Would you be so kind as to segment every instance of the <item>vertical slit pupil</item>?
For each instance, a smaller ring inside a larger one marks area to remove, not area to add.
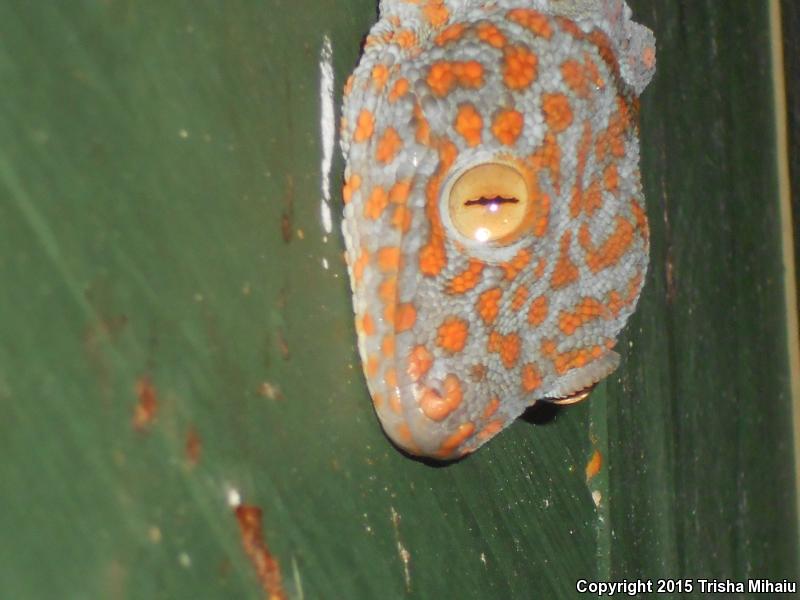
[[[501,196],[487,197],[483,196],[477,199],[468,200],[465,202],[465,206],[469,206],[478,205],[482,206],[504,204],[515,204],[520,201],[514,197],[506,198]]]

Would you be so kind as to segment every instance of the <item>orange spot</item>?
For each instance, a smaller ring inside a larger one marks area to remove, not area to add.
[[[426,188],[426,216],[430,224],[430,234],[427,244],[421,248],[419,255],[419,262],[420,272],[427,276],[437,276],[446,263],[444,243],[444,229],[439,215],[438,204],[440,187],[444,176],[449,170],[456,158],[458,152],[456,146],[448,140],[440,143],[438,148],[439,156],[439,164],[436,172],[428,181]]]
[[[579,39],[584,39],[585,35],[578,25],[573,21],[564,17],[558,16],[555,19],[562,30],[569,34],[573,37]]]
[[[424,414],[430,419],[437,421],[441,421],[459,407],[463,398],[463,394],[459,379],[454,375],[450,374],[445,377],[443,384],[443,394],[440,394],[434,390],[429,388],[425,388],[420,396],[419,405]]]
[[[562,94],[557,93],[553,94],[543,94],[542,98],[545,120],[548,126],[553,132],[558,133],[565,130],[572,123],[573,117],[568,98]]]
[[[388,96],[388,100],[391,104],[395,102],[404,96],[409,90],[409,81],[405,78],[399,78],[394,84]]]
[[[528,288],[520,287],[514,293],[514,297],[511,301],[511,307],[515,310],[519,310],[528,298]]]
[[[546,269],[547,262],[544,258],[540,258],[537,262],[537,264],[534,270],[534,274],[537,279],[543,276]]]
[[[384,402],[384,398],[382,394],[378,393],[373,393],[372,396],[372,400],[373,404],[376,409],[380,409],[382,406]]]
[[[495,353],[499,352],[503,336],[496,331],[497,330],[492,330],[490,334],[488,339],[487,348],[488,352]]]
[[[625,303],[621,295],[616,290],[612,290],[609,294],[609,298],[607,306],[611,312],[614,316],[618,315],[620,311],[625,305]]]
[[[457,295],[462,294],[474,288],[479,282],[484,266],[481,261],[474,259],[470,259],[466,269],[451,279],[446,289],[447,293]]]
[[[402,423],[396,427],[397,434],[401,441],[407,445],[413,443],[413,438],[410,429],[406,423]]]
[[[381,346],[381,352],[385,358],[393,358],[395,351],[395,337],[392,335],[388,335],[384,337]],[[394,370],[391,371],[394,373]]]
[[[409,354],[407,372],[412,381],[417,382],[426,374],[432,365],[433,361],[433,356],[423,345],[418,345],[413,348]]]
[[[417,46],[417,37],[413,30],[409,29],[399,29],[392,40],[403,49],[410,50]]]
[[[455,41],[461,38],[466,28],[464,24],[459,22],[447,27],[435,38],[434,43],[439,46],[443,46],[453,41]]]
[[[608,309],[604,304],[591,297],[584,297],[578,304],[573,311],[562,310],[559,314],[558,327],[565,335],[569,336],[573,334],[576,329],[594,320],[602,318],[609,318],[610,316]]]
[[[355,261],[353,265],[353,275],[356,283],[360,283],[362,279],[364,270],[368,264],[370,256],[368,251],[364,248],[362,248],[357,259]]]
[[[566,231],[562,236],[560,242],[559,257],[551,277],[551,287],[554,289],[560,289],[577,280],[579,276],[579,270],[572,260],[569,254],[571,243],[571,231]]]
[[[522,368],[522,387],[525,392],[530,392],[534,391],[540,387],[543,381],[541,373],[535,364],[531,363],[526,363]]]
[[[493,324],[498,314],[499,310],[500,299],[503,291],[499,288],[493,288],[483,292],[479,297],[477,304],[477,310],[483,321],[488,325]]]
[[[364,205],[363,213],[365,218],[376,220],[380,217],[388,204],[388,196],[383,188],[379,186],[376,186],[371,193]]]
[[[378,288],[378,298],[385,304],[393,304],[396,298],[396,276],[391,276],[384,279],[380,284]]]
[[[404,204],[407,200],[410,192],[411,184],[411,180],[404,180],[394,184],[390,190],[388,198],[390,202],[397,204]]]
[[[618,76],[619,74],[619,67],[617,61],[611,42],[605,33],[598,29],[595,29],[583,36],[590,42],[595,45],[601,58],[611,72]]]
[[[403,146],[402,140],[395,129],[392,127],[387,127],[378,143],[375,155],[377,161],[384,164],[392,161]]]
[[[482,441],[488,440],[502,430],[504,423],[503,419],[497,419],[490,422],[476,435]]]
[[[377,373],[380,365],[379,357],[373,355],[369,355],[366,364],[364,368],[365,374],[368,378],[374,377]]]
[[[538,57],[525,46],[507,46],[504,50],[504,55],[503,78],[505,85],[512,90],[521,90],[528,87],[535,80],[537,73]]]
[[[262,532],[262,512],[259,507],[240,503],[235,509],[235,515],[239,525],[241,539],[243,547],[253,566],[265,596],[270,600],[287,600],[287,596],[283,588],[282,583],[279,563],[270,552]]]
[[[635,198],[631,198],[631,207],[638,231],[647,244],[649,237],[649,228],[646,213],[643,208]]]
[[[422,111],[421,105],[417,102],[414,106],[413,117],[413,121],[416,126],[416,130],[415,137],[416,141],[424,145],[430,145],[430,126]]]
[[[587,481],[591,479],[597,475],[600,471],[602,466],[602,454],[597,450],[595,450],[592,456],[587,464],[585,468],[585,473]]]
[[[639,294],[643,283],[643,276],[641,272],[637,272],[629,281],[626,293],[624,297],[617,290],[612,290],[609,294],[609,299],[607,305],[610,312],[615,316],[620,312],[622,308],[631,304],[635,301]]]
[[[426,81],[428,85],[434,94],[441,97],[445,96],[457,85],[462,87],[475,89],[483,86],[483,67],[479,61],[468,61],[464,62],[454,61],[440,61],[432,64],[429,70]]]
[[[381,271],[386,272],[395,272],[399,270],[400,262],[400,249],[395,246],[387,246],[379,249],[377,253],[377,262]]]
[[[488,403],[485,408],[482,414],[482,417],[487,420],[493,416],[496,412],[500,405],[500,401],[497,397],[493,397]]]
[[[376,90],[380,91],[386,84],[388,80],[389,76],[389,69],[386,65],[382,64],[378,64],[373,67],[371,73],[372,81],[374,86]]]
[[[361,184],[361,177],[357,174],[353,174],[350,178],[345,181],[342,192],[344,203],[347,204],[351,201],[353,194],[360,188]]]
[[[504,275],[507,280],[513,280],[529,263],[532,257],[531,252],[527,249],[523,248],[518,251],[512,259],[511,261],[503,263],[500,265],[504,272]]]
[[[360,328],[358,327],[359,323],[357,319],[357,327],[364,335],[368,336],[372,336],[375,332],[375,326],[374,321],[369,313],[365,313],[360,320]]]
[[[137,398],[137,403],[135,407],[132,422],[134,429],[141,431],[147,428],[154,420],[158,410],[158,401],[156,389],[149,377],[143,376],[137,380],[135,387],[135,391]]]
[[[527,288],[523,287],[519,287],[515,292],[512,301],[511,305],[512,309],[517,311],[521,309],[528,297],[528,292]]]
[[[512,333],[502,337],[500,344],[500,357],[502,362],[507,369],[511,369],[516,363],[518,359],[521,345],[519,335]]]
[[[430,25],[435,28],[441,27],[443,25],[449,20],[449,11],[446,6],[444,6],[443,0],[428,0],[426,5],[422,9],[422,14]]]
[[[389,404],[391,409],[395,414],[400,415],[403,413],[403,407],[402,402],[399,391],[396,387],[390,390],[389,400]]]
[[[469,325],[467,321],[454,317],[448,317],[442,322],[437,331],[436,344],[441,348],[449,352],[455,353],[462,351],[468,338]]]
[[[616,226],[614,231],[599,248],[593,245],[588,225],[584,224],[579,231],[579,242],[586,253],[586,264],[593,273],[617,264],[620,259],[629,249],[633,241],[634,227],[628,220],[620,216],[616,220]]]
[[[505,16],[510,20],[515,22],[528,29],[538,36],[548,39],[552,36],[552,30],[549,19],[544,15],[532,9],[517,8],[509,11]]]
[[[454,450],[464,442],[473,434],[475,427],[473,423],[469,422],[459,426],[455,433],[454,433],[443,441],[439,449],[438,456],[441,457],[446,457],[451,456]]]
[[[397,387],[397,378],[395,370],[393,368],[389,368],[385,370],[384,378],[384,382],[388,388],[393,388]]]
[[[506,45],[506,38],[496,26],[488,22],[481,22],[476,28],[477,37],[481,41],[490,45],[495,48],[501,48]]]
[[[503,109],[496,114],[492,125],[492,133],[502,144],[510,146],[514,144],[521,133],[525,119],[521,113],[513,109]]]
[[[531,157],[532,162],[532,166],[535,172],[545,169],[549,170],[551,179],[557,194],[560,190],[560,179],[561,149],[557,141],[555,136],[552,132],[548,132],[545,136],[544,140]]]
[[[594,214],[594,212],[602,206],[602,192],[599,180],[593,179],[585,193],[583,202],[586,213],[590,216]]]
[[[402,303],[397,306],[395,329],[396,332],[402,332],[412,328],[416,321],[416,309],[412,303]]]
[[[612,163],[605,169],[603,178],[604,180],[605,189],[615,194],[618,190],[619,176],[617,167],[615,163]]]
[[[533,300],[529,309],[527,318],[528,322],[531,326],[537,326],[544,322],[547,317],[549,308],[548,307],[548,296],[542,295]]]
[[[470,147],[478,146],[481,142],[481,137],[483,122],[481,115],[471,104],[463,104],[459,106],[454,125],[455,130],[462,136]]]
[[[573,92],[580,97],[586,97],[589,92],[588,83],[584,67],[579,61],[573,60],[563,62],[560,69],[563,79]]]
[[[403,233],[407,232],[410,228],[412,217],[411,211],[404,205],[400,205],[396,207],[392,217],[391,224]]]
[[[568,351],[561,353],[557,352],[555,342],[551,340],[544,340],[542,343],[542,354],[549,357],[553,362],[555,368],[558,374],[563,374],[568,371],[577,368],[582,367],[603,355],[604,351],[603,346],[596,345]]]
[[[371,112],[365,109],[362,109],[357,118],[356,129],[353,136],[353,140],[356,142],[362,142],[368,139],[372,136],[374,129],[374,117]]]

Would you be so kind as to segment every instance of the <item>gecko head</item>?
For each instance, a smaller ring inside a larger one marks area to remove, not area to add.
[[[532,10],[517,8],[476,15],[476,22],[450,25],[406,57],[377,43],[366,51],[370,61],[357,72],[345,112],[344,138],[348,161],[344,226],[362,364],[375,408],[387,435],[400,447],[415,455],[452,459],[471,452],[497,434],[536,401],[574,398],[616,369],[620,357],[611,348],[637,301],[647,264],[647,224],[641,204],[634,102],[620,83],[618,68],[604,36]]]

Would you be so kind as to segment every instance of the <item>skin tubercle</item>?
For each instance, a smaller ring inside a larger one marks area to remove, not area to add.
[[[627,21],[625,3],[615,3],[621,24],[569,18],[529,7],[548,3],[502,1],[489,4],[421,0],[414,2],[382,2],[382,17],[367,37],[363,59],[346,85],[341,138],[346,161],[343,226],[362,366],[375,409],[388,436],[409,453],[449,460],[471,452],[493,437],[535,401],[564,399],[582,393],[615,369],[620,357],[611,349],[637,301],[647,268],[648,236],[638,169],[636,92],[642,81],[629,82],[631,61],[614,53],[619,44],[606,31],[639,31],[640,26]]]

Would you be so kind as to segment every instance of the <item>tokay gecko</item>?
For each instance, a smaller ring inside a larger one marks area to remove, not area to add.
[[[361,61],[346,84],[340,143],[346,160],[343,227],[360,356],[375,409],[387,436],[408,453],[442,459],[455,459],[480,447],[538,400],[567,403],[584,398],[592,387],[616,369],[620,356],[611,348],[639,298],[648,263],[648,228],[639,173],[638,98],[655,71],[655,40],[650,30],[631,21],[631,11],[623,0],[382,0],[379,20],[367,36]]]

